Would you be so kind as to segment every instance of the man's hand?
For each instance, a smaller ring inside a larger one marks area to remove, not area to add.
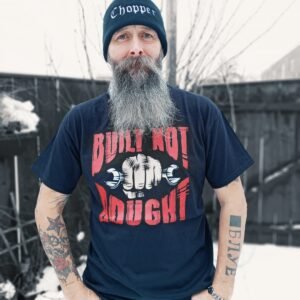
[[[191,299],[192,300],[211,300],[213,299],[211,295],[209,294],[207,290],[205,290],[201,292],[193,295]]]
[[[64,296],[66,300],[101,300],[101,298],[96,295],[92,290],[88,288],[82,283],[78,284],[77,283],[76,287],[70,286],[70,287],[63,290]]]

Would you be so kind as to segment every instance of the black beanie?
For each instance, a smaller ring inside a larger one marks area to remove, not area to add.
[[[150,0],[114,0],[107,9],[104,17],[103,26],[103,54],[106,61],[107,61],[108,48],[112,37],[114,33],[123,27],[130,25],[143,25],[151,28],[156,31],[160,40],[162,47],[164,55],[166,55],[167,51],[167,43],[166,34],[162,17],[160,11],[156,5]]]

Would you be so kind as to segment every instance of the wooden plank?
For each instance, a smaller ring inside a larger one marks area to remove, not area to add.
[[[286,112],[296,113],[300,112],[300,103],[289,103],[282,102],[278,103],[236,103],[234,104],[234,108],[236,112],[249,112],[247,113],[256,112],[264,112],[262,113],[269,112],[267,113],[274,112],[279,112],[277,111]],[[228,104],[217,103],[218,107],[225,112],[230,112],[231,108],[232,107]]]
[[[293,173],[299,170],[300,170],[300,158],[298,158],[295,162],[294,160],[294,165],[290,167],[287,171],[283,173],[279,176],[267,182],[261,188],[259,185],[255,185],[251,187],[247,190],[247,200],[249,200],[255,197],[261,189],[263,189],[265,193],[266,192],[279,184],[283,181],[290,177]],[[280,170],[284,169],[284,167],[281,167]],[[265,176],[264,179],[265,180],[268,176]],[[271,173],[275,173],[277,171],[273,170],[275,171]],[[288,163],[289,166],[292,163]]]

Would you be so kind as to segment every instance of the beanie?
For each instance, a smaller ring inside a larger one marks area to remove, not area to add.
[[[104,17],[103,24],[103,54],[106,61],[107,61],[108,48],[113,34],[119,30],[123,27],[130,25],[143,25],[155,30],[159,37],[164,55],[165,56],[167,52],[167,43],[166,34],[162,17],[160,11],[156,5],[150,0],[114,0],[107,9]]]

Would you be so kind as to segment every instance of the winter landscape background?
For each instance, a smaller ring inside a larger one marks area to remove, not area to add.
[[[233,300],[296,299],[300,268],[300,209],[299,200],[300,160],[300,39],[297,34],[300,23],[300,0],[281,1],[277,0],[190,1],[178,0],[177,15],[177,81],[180,86],[211,97],[225,114],[246,148],[255,159],[256,164],[243,177],[249,209],[248,230],[238,269]],[[48,143],[66,112],[74,105],[101,93],[106,89],[111,73],[102,56],[101,44],[103,12],[110,1],[81,0],[0,0],[0,7],[0,263],[0,299],[63,299],[54,271],[47,262],[37,236],[33,216],[33,211],[38,190],[38,183],[29,168],[32,161]],[[81,183],[74,196],[78,201],[67,207],[67,222],[72,230],[70,237],[80,274],[84,271],[88,242],[88,220],[80,221],[82,217],[77,211],[87,215],[89,208],[86,204],[88,195]],[[215,241],[217,237],[218,208],[216,200],[209,189],[205,194],[208,215]],[[166,18],[168,0],[156,0]],[[214,243],[215,259],[218,245]],[[263,73],[269,76],[262,81]],[[167,74],[167,64],[164,68]]]

